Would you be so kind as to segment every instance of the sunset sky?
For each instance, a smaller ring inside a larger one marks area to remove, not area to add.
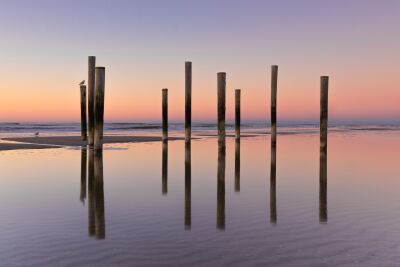
[[[198,0],[86,1],[0,0],[0,122],[15,121],[79,121],[79,82],[87,79],[87,57],[92,55],[97,57],[97,66],[106,66],[105,121],[159,121],[161,117],[161,88],[169,88],[169,112],[171,121],[181,121],[184,116],[184,61],[193,61],[193,121],[216,121],[217,102],[217,72],[227,72],[227,119],[233,119],[234,89],[242,89],[242,120],[269,121],[270,95],[270,65],[279,65],[278,89],[278,121],[317,121],[319,117],[319,78],[322,74],[330,76],[329,111],[330,121],[381,121],[400,122],[400,0],[341,0],[331,1],[311,0],[295,1],[241,0]]]

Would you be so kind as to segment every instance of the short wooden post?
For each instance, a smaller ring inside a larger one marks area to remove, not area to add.
[[[235,192],[240,192],[240,141],[241,143],[240,138],[235,140]]]
[[[277,222],[277,211],[276,190],[276,143],[272,141],[271,142],[271,155],[270,176],[270,223],[272,224],[276,224]]]
[[[166,88],[162,89],[162,139],[163,141],[167,141],[168,139],[168,90],[169,89]]]
[[[226,107],[225,103],[226,97],[226,73],[220,71],[217,75],[218,101],[218,139],[219,143],[225,143],[225,115]]]
[[[95,108],[94,112],[95,116],[95,122],[94,145],[95,149],[102,149],[103,143],[103,136],[104,114],[104,102],[105,80],[105,67],[96,67],[95,78]]]
[[[81,184],[80,197],[80,201],[84,203],[86,198],[87,182],[87,151],[86,146],[85,146],[81,148]]]
[[[191,229],[191,144],[190,140],[186,142],[185,143],[185,208],[184,221],[185,229],[188,229],[187,230]]]
[[[218,158],[217,181],[217,228],[221,230],[225,230],[225,176],[226,148],[224,143],[219,143],[218,148]]]
[[[325,151],[321,150],[320,153],[320,165],[319,172],[320,170],[319,198],[319,215],[320,223],[326,223],[328,219],[327,204],[327,155]]]
[[[236,89],[235,92],[235,135],[236,139],[240,138],[241,114],[240,105],[241,107],[241,91],[240,89]]]
[[[86,104],[86,85],[80,85],[80,93],[81,111],[81,137],[83,141],[86,141],[87,139],[87,123]]]
[[[168,190],[168,143],[169,142],[166,141],[162,142],[162,194],[165,195],[167,194]]]
[[[328,126],[328,91],[329,77],[327,76],[321,76],[320,81],[320,149],[324,150],[326,152],[327,148]]]
[[[88,143],[92,147],[94,143],[94,122],[95,118],[94,111],[95,81],[95,64],[96,58],[93,56],[89,56],[88,59],[88,84],[87,82],[88,88],[87,86],[88,92],[88,126],[89,130]]]
[[[185,140],[187,141],[191,139],[191,113],[192,93],[192,62],[185,62]]]
[[[278,66],[276,65],[272,65],[271,68],[271,138],[272,142],[276,142],[277,126],[277,86],[278,70]]]

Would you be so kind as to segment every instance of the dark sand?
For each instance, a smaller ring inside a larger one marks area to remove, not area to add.
[[[0,143],[0,150],[28,149],[32,149],[51,148],[63,146],[83,146],[87,144],[86,141],[82,141],[80,136],[53,136],[49,137],[27,137],[5,138],[1,140],[7,141],[22,142],[20,143]],[[160,141],[162,140],[160,136],[104,136],[103,142],[104,144],[121,143],[128,143],[149,142]],[[169,137],[169,140],[184,140],[184,138],[180,137]]]
[[[44,145],[34,144],[16,143],[0,143],[0,151],[7,150],[27,149],[40,149],[53,148],[57,148],[57,146]]]

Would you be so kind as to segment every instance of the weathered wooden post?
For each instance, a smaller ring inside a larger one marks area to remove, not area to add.
[[[88,59],[88,88],[87,86],[88,92],[88,125],[89,131],[88,142],[89,146],[93,146],[94,144],[94,121],[95,117],[94,112],[94,100],[95,92],[94,94],[95,88],[95,64],[96,58],[93,56],[89,56]]]
[[[276,65],[272,65],[271,68],[271,138],[272,142],[276,142],[277,126],[277,86],[278,70],[278,66]]]
[[[225,103],[226,97],[226,73],[220,71],[217,75],[217,82],[218,94],[217,92],[218,100],[218,141],[224,145],[225,145],[225,115],[226,107]]]
[[[324,150],[326,153],[327,147],[328,125],[328,91],[329,77],[327,76],[321,76],[320,81],[320,149]]]
[[[191,144],[190,140],[186,142],[185,143],[185,215],[184,219],[185,229],[190,230],[191,228]]]
[[[94,112],[95,116],[94,131],[95,129],[94,136],[94,145],[95,149],[102,149],[103,143],[103,137],[104,115],[104,102],[105,80],[105,67],[95,67],[95,106]]]
[[[240,137],[241,112],[240,108],[241,104],[241,91],[240,89],[236,89],[235,92],[235,135],[236,139],[239,139]]]
[[[185,62],[185,140],[187,141],[191,139],[191,116],[192,90],[192,62]]]
[[[325,223],[328,221],[327,202],[327,155],[326,150],[321,149],[323,150],[320,150],[320,165],[319,172],[320,170],[319,197],[319,217],[320,223]]]
[[[225,165],[226,148],[224,143],[219,143],[218,148],[218,159],[217,180],[217,228],[221,230],[225,229]]]
[[[235,140],[235,192],[240,192],[240,138]]]
[[[166,141],[162,142],[162,194],[165,195],[167,194],[168,190],[168,143],[169,142]]]
[[[162,89],[162,139],[163,141],[167,141],[168,139],[168,90],[169,89],[166,88]]]
[[[271,142],[271,155],[270,176],[270,223],[272,224],[276,224],[277,220],[277,212],[276,191],[276,143],[272,141]]]
[[[94,150],[94,176],[95,208],[95,229],[96,239],[105,239],[105,220],[104,195],[103,172],[103,150]]]
[[[80,197],[80,201],[84,203],[86,198],[87,182],[87,151],[86,146],[82,146],[81,149],[81,186]]]
[[[80,85],[80,93],[81,111],[81,137],[83,141],[86,141],[87,139],[87,123],[86,104],[86,85]]]

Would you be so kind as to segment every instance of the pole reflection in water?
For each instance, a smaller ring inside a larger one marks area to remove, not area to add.
[[[162,194],[165,195],[167,194],[168,190],[168,141],[163,141],[162,146]]]
[[[190,141],[185,141],[185,212],[184,219],[185,229],[190,229],[191,227],[191,141],[189,140]]]
[[[277,213],[276,192],[276,142],[271,141],[271,156],[270,177],[270,223],[272,224],[276,224],[277,222]]]
[[[80,201],[84,203],[86,198],[86,190],[87,172],[87,151],[86,146],[81,148],[81,180]]]
[[[218,142],[218,159],[217,182],[217,228],[222,230],[225,229],[225,160],[226,150],[225,143],[224,141],[222,142]]]
[[[94,236],[98,239],[105,239],[105,224],[104,201],[104,196],[103,173],[103,152],[101,149],[97,150],[89,149],[89,161],[88,174],[89,172],[88,191],[89,195],[88,197],[89,201],[88,210],[89,216],[88,220],[89,228],[89,236]]]
[[[320,149],[320,165],[319,172],[320,170],[319,177],[319,217],[320,223],[325,223],[328,221],[327,202],[327,150],[325,149]]]
[[[240,138],[237,138],[235,142],[235,192],[240,192]]]

